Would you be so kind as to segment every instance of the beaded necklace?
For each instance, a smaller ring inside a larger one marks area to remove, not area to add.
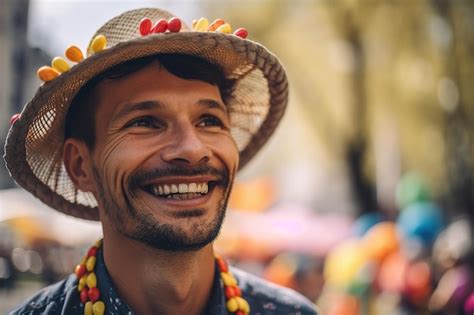
[[[75,274],[78,280],[78,284],[77,288],[80,295],[80,300],[84,307],[84,315],[103,315],[105,312],[105,303],[100,300],[100,292],[97,286],[97,277],[95,273],[96,258],[99,247],[101,246],[102,240],[99,240],[91,247],[81,261],[75,268]],[[227,262],[217,254],[215,258],[224,287],[224,292],[226,300],[226,307],[229,312],[234,315],[246,315],[250,313],[250,308],[248,303],[242,296],[242,292],[238,285],[237,281],[230,271]]]

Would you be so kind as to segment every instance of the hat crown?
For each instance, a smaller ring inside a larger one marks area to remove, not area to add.
[[[174,16],[172,13],[158,8],[141,8],[138,9],[127,11],[122,14],[112,18],[98,29],[89,42],[87,50],[87,56],[93,54],[91,47],[94,38],[99,35],[104,35],[107,40],[107,48],[112,47],[122,42],[125,42],[141,36],[139,32],[139,27],[140,21],[144,18],[150,18],[154,24],[161,19],[168,20]],[[184,23],[182,23],[181,32],[190,31],[189,27]]]

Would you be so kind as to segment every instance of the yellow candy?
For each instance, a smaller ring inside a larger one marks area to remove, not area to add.
[[[85,285],[79,284],[78,285],[77,290],[80,292],[84,289]]]
[[[237,311],[238,307],[239,306],[237,301],[236,298],[232,298],[228,300],[226,304],[227,310],[231,313]]]
[[[86,268],[89,272],[94,270],[95,265],[96,261],[96,257],[92,256],[88,258],[86,262]]]
[[[91,272],[93,273],[91,273],[87,276],[87,280],[86,282],[88,287],[91,288],[96,287],[97,283],[97,278],[95,274],[95,273]]]
[[[38,69],[37,74],[38,78],[44,82],[47,82],[52,80],[61,74],[56,70],[51,67],[47,66],[43,66]]]
[[[87,301],[89,302],[86,302],[84,309],[84,315],[93,315],[93,306],[91,301]]]
[[[236,286],[237,284],[237,282],[235,278],[231,275],[227,273],[223,272],[221,272],[221,277],[226,287],[227,286]]]
[[[95,53],[105,49],[107,42],[106,37],[103,35],[97,35],[92,41],[90,48]]]
[[[238,307],[239,309],[246,313],[249,313],[250,311],[250,307],[247,301],[241,297],[235,297],[236,301],[237,301]]]
[[[200,31],[202,32],[207,30],[209,25],[209,21],[206,18],[202,17],[196,23],[194,27],[194,31]]]
[[[232,33],[232,29],[230,25],[231,24],[226,23],[220,26],[216,29],[216,32],[220,32],[225,34],[229,34]]]
[[[70,61],[78,63],[84,59],[82,51],[77,46],[71,45],[73,46],[69,46],[66,50],[65,55]]]
[[[80,287],[82,284],[83,288],[87,283],[87,275],[84,275],[84,276],[80,278],[79,283]]]
[[[94,303],[92,307],[93,315],[103,315],[105,312],[105,305],[102,301],[98,301]]]
[[[68,71],[70,68],[66,60],[61,57],[55,57],[52,61],[52,63],[51,64],[54,69],[61,73]]]

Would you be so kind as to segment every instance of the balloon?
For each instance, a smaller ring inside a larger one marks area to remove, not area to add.
[[[351,227],[351,234],[357,237],[361,237],[373,226],[378,223],[382,221],[382,216],[380,213],[374,212],[372,213],[367,213],[362,215],[357,219],[354,222]]]
[[[391,253],[396,251],[399,247],[399,238],[395,224],[392,222],[384,221],[386,222],[381,222],[375,225],[369,229],[363,239],[363,243],[369,257],[371,259],[377,262],[381,262],[385,257]]]
[[[359,240],[350,239],[341,243],[332,250],[327,256],[324,271],[325,280],[328,285],[343,290],[347,289],[356,278],[359,271],[367,261],[367,256],[363,246]]]
[[[431,246],[434,241],[443,228],[442,210],[432,203],[424,202],[416,203],[409,206],[402,211],[398,219],[397,223],[406,238],[419,238],[425,246]]]
[[[419,175],[413,172],[409,172],[402,176],[397,186],[396,193],[396,197],[397,203],[401,209],[413,203],[421,201],[425,201],[429,199],[429,193],[428,189],[426,185]]]
[[[408,260],[401,252],[397,251],[388,255],[380,267],[377,279],[377,285],[381,290],[386,291],[393,293],[402,293],[405,287],[405,276],[408,266]]]

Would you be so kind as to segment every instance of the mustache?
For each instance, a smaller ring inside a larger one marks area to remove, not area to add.
[[[206,176],[208,175],[216,178],[214,183],[218,186],[227,186],[229,183],[229,172],[225,169],[219,169],[204,165],[191,168],[187,168],[172,165],[164,167],[149,170],[142,170],[138,171],[131,176],[129,183],[129,188],[137,188],[141,187],[146,183],[152,182],[167,177],[176,177],[180,176],[184,177],[189,176]]]

